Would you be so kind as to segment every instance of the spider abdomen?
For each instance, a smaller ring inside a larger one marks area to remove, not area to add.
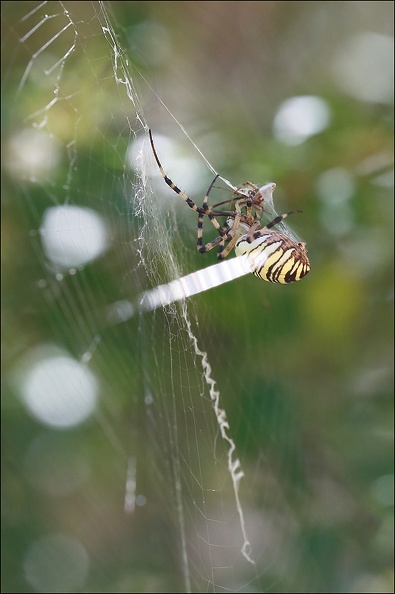
[[[310,265],[304,245],[292,241],[287,237],[279,233],[268,231],[259,237],[251,240],[247,234],[240,237],[235,244],[235,253],[239,256],[247,254],[249,263],[252,271],[254,275],[268,282],[286,284],[301,280],[310,270]]]

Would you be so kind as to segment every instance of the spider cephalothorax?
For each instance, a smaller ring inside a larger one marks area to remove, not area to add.
[[[203,205],[199,207],[167,177],[157,155],[150,129],[149,131],[150,141],[154,156],[162,176],[169,187],[185,201],[191,209],[198,213],[198,231],[197,248],[199,252],[204,253],[218,246],[218,251],[217,255],[219,259],[225,258],[234,247],[237,256],[247,255],[253,274],[266,281],[286,284],[301,280],[310,270],[310,264],[307,255],[306,243],[293,241],[290,237],[271,229],[296,210],[277,216],[265,226],[261,226],[261,218],[264,211],[264,205],[277,185],[270,182],[260,188],[251,182],[247,181],[235,190],[231,199],[210,207],[208,203],[209,194],[218,176],[217,174],[210,185],[203,200]],[[219,234],[215,239],[203,245],[203,220],[206,215]],[[234,202],[234,210],[218,210],[218,207]],[[225,217],[225,224],[221,226],[218,221],[218,217]]]

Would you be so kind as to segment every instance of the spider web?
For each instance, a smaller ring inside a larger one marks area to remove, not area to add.
[[[210,147],[210,134],[188,133],[173,115],[173,107],[151,83],[149,71],[155,61],[155,41],[164,31],[145,22],[134,29],[134,41],[129,40],[107,3],[42,3],[5,3],[6,38],[2,48],[12,48],[4,77],[8,102],[4,189],[8,233],[15,236],[15,260],[10,285],[23,298],[18,304],[6,304],[6,344],[11,344],[8,356],[10,394],[15,396],[14,417],[25,430],[19,441],[23,466],[19,479],[28,485],[21,515],[31,509],[37,525],[16,549],[15,592],[28,586],[37,591],[315,591],[320,569],[303,561],[306,544],[297,509],[301,502],[290,481],[303,485],[302,455],[294,405],[285,406],[288,382],[273,386],[265,375],[275,378],[282,345],[266,346],[263,374],[253,377],[256,322],[245,307],[244,279],[238,280],[233,299],[228,297],[227,285],[185,301],[182,296],[201,292],[202,283],[212,287],[247,273],[236,258],[220,265],[219,272],[199,274],[197,289],[178,294],[171,283],[202,269],[212,270],[215,254],[195,256],[196,216],[164,183],[151,154],[146,130],[152,128],[158,154],[168,175],[198,203],[217,170],[194,137],[201,136],[203,147]],[[219,202],[235,182],[224,177],[213,202]],[[264,393],[254,425],[249,410]],[[225,310],[237,330],[217,322]],[[277,325],[266,317],[263,326],[268,335]],[[175,136],[161,134],[165,121]],[[287,225],[281,230],[296,238]],[[267,217],[277,213],[272,204]],[[143,40],[147,34],[153,48]]]

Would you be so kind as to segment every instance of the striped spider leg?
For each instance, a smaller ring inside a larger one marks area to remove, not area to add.
[[[198,213],[198,231],[197,248],[200,253],[204,253],[218,246],[217,258],[224,259],[234,247],[237,256],[247,255],[253,274],[258,277],[269,282],[286,284],[301,280],[310,270],[310,264],[307,255],[306,243],[294,241],[288,236],[271,229],[293,213],[302,211],[293,211],[277,216],[262,228],[260,220],[264,209],[265,200],[270,198],[277,184],[269,183],[260,188],[251,182],[247,181],[235,190],[231,199],[218,203],[210,208],[208,203],[209,195],[219,175],[217,174],[207,190],[202,206],[198,207],[184,192],[179,189],[165,173],[157,154],[153,140],[151,130],[149,130],[150,142],[155,159],[161,174],[166,184],[186,202],[191,209]],[[203,216],[207,216],[219,234],[215,239],[203,245]],[[234,202],[234,210],[218,210],[218,207]],[[226,217],[226,222],[222,227],[216,217]]]
[[[155,148],[151,131],[150,129],[149,132],[150,142],[155,159],[161,174],[166,184],[186,202],[191,209],[198,213],[198,235],[197,248],[199,252],[203,253],[213,248],[223,240],[223,237],[226,233],[216,219],[208,203],[208,195],[218,177],[218,174],[211,183],[204,199],[202,207],[199,207],[181,190],[174,183],[166,174],[161,164]],[[206,215],[220,235],[214,242],[210,242],[205,246],[202,245],[202,219]],[[217,213],[219,217],[222,213]]]

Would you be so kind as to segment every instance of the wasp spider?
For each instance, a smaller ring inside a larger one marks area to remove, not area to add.
[[[210,185],[204,198],[202,206],[198,207],[183,191],[179,189],[165,173],[157,154],[152,137],[151,130],[149,130],[150,143],[157,164],[166,184],[184,200],[192,210],[198,213],[198,231],[197,248],[200,253],[204,253],[218,246],[218,259],[224,259],[234,247],[237,256],[247,255],[253,274],[266,281],[275,283],[288,284],[302,279],[310,270],[310,265],[307,255],[306,243],[300,242],[295,242],[287,236],[271,229],[289,215],[299,211],[293,211],[277,216],[262,228],[260,220],[264,210],[265,199],[271,196],[277,184],[269,183],[260,188],[248,181],[243,184],[235,190],[231,199],[210,207],[208,203],[209,194],[218,176],[218,173]],[[203,223],[204,215],[208,218],[219,234],[215,239],[203,245]],[[218,210],[218,207],[228,203],[234,203],[234,210]],[[217,218],[226,217],[225,224],[221,226]]]

